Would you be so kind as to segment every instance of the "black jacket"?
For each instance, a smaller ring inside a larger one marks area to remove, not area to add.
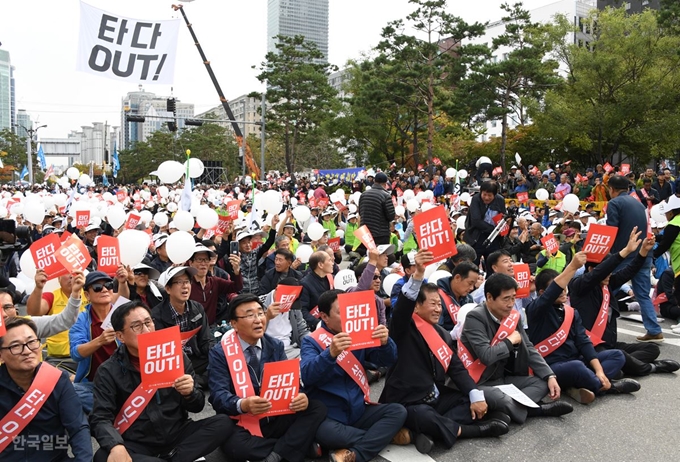
[[[493,201],[488,205],[484,204],[481,198],[481,194],[475,194],[470,201],[469,213],[466,219],[464,239],[466,243],[474,247],[477,243],[479,247],[490,234],[494,230],[495,226],[484,221],[487,210],[495,211],[506,215],[506,208],[503,196],[497,194]],[[503,239],[499,234],[498,238]]]
[[[146,408],[122,437],[114,427],[114,420],[125,402],[141,382],[140,372],[131,364],[125,345],[121,345],[110,358],[100,366],[95,377],[93,393],[94,404],[90,419],[92,433],[101,447],[108,452],[116,445],[129,441],[151,446],[160,446],[173,445],[180,434],[189,422],[188,412],[197,413],[203,410],[205,403],[204,394],[195,386],[191,396],[187,399],[183,397],[173,388],[164,388],[158,389]],[[185,355],[184,360],[185,373],[194,376],[191,362]]]
[[[260,281],[259,291],[258,295],[263,295],[267,294],[276,288],[279,282],[279,280],[288,277],[292,277],[300,281],[303,277],[302,273],[289,267],[287,274],[276,272],[275,267],[270,270],[266,271],[264,275]]]
[[[370,231],[376,244],[390,244],[390,236],[389,223],[395,219],[395,209],[389,193],[380,185],[374,184],[371,189],[362,193],[359,205],[359,212],[361,220],[361,225],[366,225]]]
[[[380,402],[394,402],[406,405],[416,403],[425,398],[433,389],[434,384],[440,391],[445,387],[446,377],[450,378],[458,389],[467,396],[471,390],[476,389],[476,385],[455,352],[457,348],[450,335],[440,325],[434,325],[435,330],[454,352],[448,370],[444,370],[441,364],[431,352],[424,338],[417,328],[412,318],[415,303],[400,292],[390,326],[390,336],[396,343],[398,352],[397,361],[388,372],[384,388],[380,398]]]
[[[210,330],[207,317],[201,304],[188,299],[186,309],[190,315],[188,317],[189,321],[187,331],[202,327],[185,345],[185,354],[190,347],[191,351],[189,358],[207,358],[213,342],[210,336]],[[169,298],[152,308],[151,314],[155,325],[155,329],[159,330],[177,325],[176,324],[172,315]]]
[[[311,270],[307,275],[300,280],[300,283],[303,287],[300,297],[300,302],[303,315],[311,331],[313,331],[319,321],[319,320],[310,314],[310,311],[317,306],[319,296],[324,292],[330,290],[330,284],[327,277],[320,277]]]

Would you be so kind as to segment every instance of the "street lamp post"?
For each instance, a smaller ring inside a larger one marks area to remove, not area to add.
[[[31,186],[34,184],[34,180],[32,160],[32,141],[34,137],[39,129],[47,127],[47,125],[42,125],[35,128],[31,128],[29,129],[25,127],[24,128],[27,134],[27,163],[29,178],[29,182]],[[21,181],[22,179],[18,179]]]

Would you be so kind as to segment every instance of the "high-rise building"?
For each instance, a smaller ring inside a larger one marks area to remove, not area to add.
[[[261,115],[258,111],[261,107],[261,100],[247,95],[242,95],[234,99],[229,100],[228,103],[233,115],[243,134],[246,138],[252,135],[260,136],[261,130],[261,126],[257,124],[261,121]],[[230,122],[222,105],[219,105],[201,114],[197,115],[197,118],[214,118],[219,119],[215,123],[225,127],[233,133],[232,123]]]
[[[20,136],[28,136],[29,132],[27,131],[33,129],[33,123],[30,115],[23,109],[18,109],[16,116],[16,126],[18,127],[18,131],[15,133]]]
[[[329,0],[268,0],[268,25],[267,29],[268,39],[267,52],[276,51],[276,41],[274,37],[278,35],[288,36],[303,35],[307,41],[314,42],[324,57],[323,62],[328,62],[329,10]]]
[[[110,156],[113,150],[113,145],[119,136],[119,127],[113,127],[105,123],[99,122],[95,122],[90,126],[82,126],[82,131],[72,131],[68,136],[68,140],[80,140],[80,158],[78,162],[84,165],[88,165],[93,162],[98,166],[111,163]],[[58,153],[50,151],[45,152],[49,155],[58,155]]]
[[[10,60],[10,55],[8,51],[0,49],[0,130],[5,129],[13,129],[15,122],[15,95],[13,69]]]

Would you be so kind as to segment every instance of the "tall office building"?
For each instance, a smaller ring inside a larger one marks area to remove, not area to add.
[[[8,51],[0,49],[0,130],[13,128],[16,122],[15,117],[15,94],[13,70],[10,60],[10,55]]]
[[[16,134],[20,136],[28,136],[28,130],[33,129],[33,123],[30,115],[23,109],[18,109],[16,116],[16,124],[19,128]]]
[[[329,10],[329,0],[268,0],[268,26],[267,30],[268,38],[267,52],[276,51],[276,41],[274,37],[278,35],[288,36],[303,35],[307,41],[314,42],[325,58],[321,62],[328,62]]]

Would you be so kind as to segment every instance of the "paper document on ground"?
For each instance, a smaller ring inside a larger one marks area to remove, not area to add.
[[[514,385],[512,384],[506,384],[504,385],[499,385],[495,386],[502,391],[507,395],[519,403],[528,407],[539,408],[539,405],[534,402],[525,394]]]

